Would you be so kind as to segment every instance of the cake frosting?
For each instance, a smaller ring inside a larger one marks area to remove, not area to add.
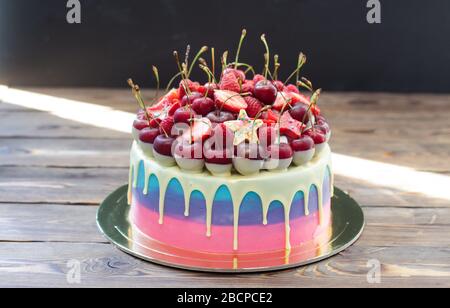
[[[228,63],[228,52],[221,57],[222,70],[218,79],[215,72],[215,50],[211,49],[211,68],[202,56],[209,48],[203,47],[190,63],[188,46],[184,63],[179,60],[178,52],[174,54],[179,71],[169,83],[167,92],[148,107],[141,95],[139,87],[130,78],[128,82],[140,107],[132,129],[134,141],[131,149],[128,194],[130,222],[142,241],[182,251],[189,255],[203,254],[216,261],[222,256],[233,257],[233,262],[248,258],[258,259],[262,255],[280,254],[288,256],[294,250],[296,255],[309,254],[328,240],[331,228],[333,181],[330,145],[331,129],[317,104],[321,93],[309,80],[300,77],[300,71],[307,58],[300,52],[297,69],[283,82],[278,79],[279,58],[275,55],[272,73],[269,47],[264,34],[261,39],[266,49],[263,73],[257,74],[252,66],[239,61],[239,52],[246,34],[244,29],[234,62]],[[190,75],[198,60],[201,69],[206,75],[209,81],[202,84],[191,80]],[[171,83],[180,78],[179,86],[169,90]],[[158,68],[153,67],[154,73],[159,86]],[[288,83],[296,76],[295,84]]]

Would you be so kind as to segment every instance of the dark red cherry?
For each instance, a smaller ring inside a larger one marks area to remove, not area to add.
[[[262,102],[267,105],[271,105],[275,102],[277,95],[278,91],[277,89],[270,81],[266,80],[263,80],[256,83],[254,89],[254,93],[255,97],[259,99]]]
[[[139,136],[140,141],[146,143],[153,144],[156,137],[160,135],[160,132],[158,128],[154,128],[146,127],[140,131]]]
[[[223,148],[221,149],[205,149],[204,154],[206,163],[224,165],[232,164],[232,151],[231,151],[227,149]]]
[[[273,144],[269,146],[267,150],[268,154],[271,158],[286,159],[292,158],[294,153],[290,145],[286,143],[282,143],[280,144]]]
[[[153,149],[158,153],[162,155],[168,156],[172,156],[172,146],[175,140],[175,138],[161,134],[163,135],[158,135],[155,139],[153,145]]]
[[[133,127],[138,130],[141,130],[147,127],[149,127],[149,124],[147,120],[141,119],[135,119],[133,123]]]
[[[291,147],[295,152],[306,151],[311,149],[314,148],[315,144],[313,139],[309,136],[307,135],[303,135],[296,139],[291,142]]]
[[[207,115],[207,118],[213,123],[223,123],[229,121],[236,120],[237,116],[232,113],[225,111],[217,111],[219,110],[211,112]]]
[[[304,134],[310,137],[314,140],[314,142],[316,145],[321,144],[326,142],[326,136],[322,131],[314,129],[310,129],[306,131],[305,130]]]
[[[198,114],[204,116],[206,116],[215,109],[215,101],[208,97],[202,97],[194,100],[192,105],[192,109]]]
[[[195,115],[195,114],[191,109],[187,108],[180,108],[176,110],[173,116],[174,120],[174,123],[184,123],[188,124],[190,123],[190,119],[194,117]]]
[[[204,96],[201,93],[197,92],[192,92],[191,94],[187,94],[182,98],[181,102],[181,106],[191,105],[194,101],[194,100],[198,98],[202,98]]]
[[[305,104],[301,103],[295,105],[289,112],[292,118],[293,118],[296,120],[301,122],[304,121],[303,123],[305,124],[309,122],[309,118],[308,111],[309,106]]]
[[[196,142],[190,143],[185,140],[181,138],[177,139],[176,144],[174,149],[174,153],[178,156],[183,158],[192,159],[203,159],[203,146],[201,142]]]

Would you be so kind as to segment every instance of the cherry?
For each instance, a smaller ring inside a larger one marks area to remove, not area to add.
[[[203,96],[204,95],[207,93],[207,96],[212,99],[214,99],[214,91],[219,89],[219,87],[214,83],[207,83],[203,86],[204,90]]]
[[[231,68],[227,68],[223,71],[222,76],[228,74],[232,74],[242,82],[244,82],[246,79],[245,71],[244,73],[242,70]]]
[[[292,149],[296,152],[303,151],[305,151],[313,149],[315,145],[314,141],[310,136],[306,135],[303,135],[299,137],[299,138],[292,141],[291,144]]]
[[[235,120],[236,118],[236,116],[229,112],[225,111],[215,111],[211,112],[206,116],[211,122],[216,123],[223,123],[229,121]]]
[[[142,129],[139,135],[139,140],[142,142],[146,143],[153,144],[155,140],[160,134],[159,129],[157,128],[153,128],[147,127],[143,129]]]
[[[305,124],[309,122],[309,118],[308,111],[309,108],[308,105],[302,103],[298,103],[300,104],[295,105],[289,112],[293,119],[294,118],[296,120],[301,122],[304,121],[303,123]]]
[[[287,159],[292,158],[294,154],[292,149],[290,145],[286,143],[283,143],[279,144],[273,144],[268,147],[267,151],[269,155],[272,159]]]
[[[272,145],[275,141],[277,137],[277,131],[275,127],[271,126],[265,125],[258,129],[258,137],[260,142],[263,146],[267,146]]]
[[[188,124],[190,123],[190,119],[195,116],[195,113],[187,108],[180,108],[176,110],[173,116],[174,120],[174,123],[183,123]]]
[[[201,116],[206,116],[215,109],[215,101],[208,97],[202,97],[194,100],[192,104],[192,109],[198,114],[203,115]]]
[[[195,99],[200,98],[204,97],[203,96],[201,93],[197,92],[192,92],[191,94],[187,94],[182,98],[181,102],[181,106],[191,105]]]
[[[215,126],[213,130],[212,138],[208,140],[210,143],[214,143],[215,148],[218,148],[219,146],[223,147],[227,147],[228,145],[232,145],[234,137],[234,132],[222,123],[220,123]]]
[[[232,164],[232,158],[231,151],[223,148],[221,149],[205,149],[204,155],[205,157],[205,162],[210,164],[214,164],[225,165]]]
[[[254,93],[255,97],[259,99],[259,100],[267,105],[271,105],[275,102],[277,95],[278,91],[276,87],[270,82],[267,80],[261,80],[255,84],[254,91]]]
[[[175,138],[161,134],[162,135],[158,135],[154,141],[153,145],[154,151],[162,155],[168,156],[172,156],[172,146],[175,140]]]
[[[330,125],[329,127],[328,123],[321,121],[319,121],[318,124],[314,125],[314,128],[317,130],[321,131],[325,135],[329,133],[331,129],[330,130]]]
[[[264,150],[259,144],[255,143],[242,143],[236,146],[235,147],[235,157],[245,158],[251,160],[263,160],[265,155],[264,156],[265,151]]]
[[[149,124],[147,120],[141,119],[135,119],[133,123],[133,127],[138,130],[141,130],[149,126]]]
[[[174,148],[174,155],[176,155],[182,158],[191,159],[203,159],[203,147],[201,142],[198,142],[190,143],[180,139],[180,141],[177,140],[176,146]]]
[[[310,129],[306,131],[305,130],[304,134],[310,137],[314,140],[315,145],[317,145],[322,144],[326,142],[326,136],[322,131],[313,129]]]

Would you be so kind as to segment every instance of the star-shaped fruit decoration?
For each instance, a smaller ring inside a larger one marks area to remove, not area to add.
[[[249,118],[245,110],[241,110],[237,120],[224,122],[224,125],[234,132],[234,142],[233,140],[234,145],[238,145],[243,142],[248,141],[251,143],[258,143],[258,136],[257,132],[260,127],[265,123],[259,119],[254,120],[254,119]]]

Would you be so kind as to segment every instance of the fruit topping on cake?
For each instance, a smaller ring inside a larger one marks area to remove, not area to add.
[[[280,78],[280,57],[276,55],[272,56],[265,34],[260,37],[264,48],[264,61],[261,74],[258,74],[253,66],[241,61],[240,54],[247,32],[243,30],[234,59],[229,63],[229,52],[225,51],[220,58],[220,66],[216,59],[215,49],[203,46],[191,61],[190,56],[191,47],[187,47],[183,61],[177,51],[173,53],[178,71],[169,82],[164,96],[159,97],[159,89],[160,83],[158,69],[153,66],[153,71],[157,84],[157,91],[152,103],[147,105],[144,101],[139,86],[135,85],[130,78],[128,82],[139,105],[138,113],[132,128],[134,138],[144,153],[162,165],[170,167],[175,165],[187,172],[209,172],[217,177],[236,173],[248,176],[256,174],[263,170],[272,171],[283,171],[292,167],[305,165],[319,155],[324,150],[331,135],[331,128],[317,105],[321,89],[315,89],[308,79],[301,77],[301,70],[307,60],[303,53],[299,54],[297,67],[283,82]],[[191,73],[196,69],[205,74],[206,80],[199,82],[191,80]],[[173,84],[179,85],[171,90]],[[222,70],[217,73],[219,65]]]

